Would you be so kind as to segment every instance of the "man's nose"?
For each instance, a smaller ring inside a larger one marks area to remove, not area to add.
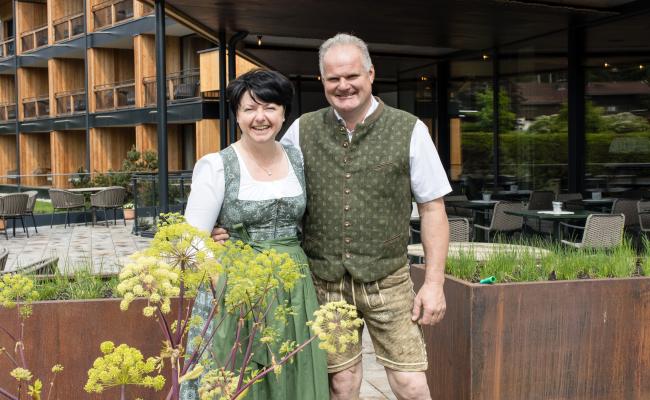
[[[338,83],[338,89],[341,90],[346,90],[350,87],[349,83],[345,78],[341,78]]]

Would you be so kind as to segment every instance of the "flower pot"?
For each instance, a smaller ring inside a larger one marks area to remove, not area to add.
[[[135,217],[135,210],[133,209],[124,209],[123,211],[125,220],[133,220]]]

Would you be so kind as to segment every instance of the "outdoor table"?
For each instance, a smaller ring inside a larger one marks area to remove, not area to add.
[[[533,191],[524,189],[522,190],[518,190],[514,191],[510,190],[502,190],[493,192],[492,196],[498,199],[513,200],[527,200],[532,192]]]
[[[472,210],[473,214],[473,220],[475,224],[486,225],[487,220],[486,216],[494,207],[498,200],[471,200],[469,201],[452,201],[448,202],[449,205],[455,207],[460,208],[464,208]],[[483,230],[476,232],[476,237],[474,238],[478,241],[482,241],[485,239]]]
[[[489,258],[491,254],[502,251],[522,253],[525,252],[532,252],[538,258],[550,252],[548,250],[531,246],[519,245],[504,243],[488,243],[466,242],[449,242],[448,256],[457,256],[462,253],[466,253],[473,252],[477,261],[483,261]],[[424,253],[422,243],[408,245],[407,254],[414,257],[424,257]]]
[[[617,198],[607,197],[608,198],[594,199],[587,198],[585,199],[576,199],[565,202],[569,204],[574,204],[581,205],[588,209],[595,209],[599,211],[606,212],[610,211],[613,203]]]
[[[576,220],[586,220],[589,215],[594,213],[586,210],[564,211],[557,213],[550,210],[521,210],[519,211],[505,211],[506,214],[520,216],[526,220],[529,218],[536,218],[542,221],[551,221],[553,224],[552,236],[559,240],[560,234],[560,222]]]
[[[65,189],[70,192],[83,194],[86,200],[90,200],[90,195],[101,191],[110,188],[108,187],[82,187],[84,188],[79,188]],[[93,226],[96,222],[96,211],[91,205],[91,216]]]

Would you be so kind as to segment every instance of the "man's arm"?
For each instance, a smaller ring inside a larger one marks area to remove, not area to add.
[[[443,289],[444,281],[444,271],[448,249],[449,235],[449,227],[443,197],[427,202],[418,204],[418,210],[420,215],[421,235],[425,258],[425,278],[422,286],[415,297],[411,320],[417,321],[420,325],[434,325],[443,319],[446,309],[446,303]]]

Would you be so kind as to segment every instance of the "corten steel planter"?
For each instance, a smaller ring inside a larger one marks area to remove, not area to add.
[[[549,399],[614,400],[650,399],[650,278],[633,278],[521,283],[489,285],[473,284],[447,276],[444,288],[447,305],[446,315],[441,323],[424,329],[429,361],[427,376],[433,399],[466,400],[545,400]],[[421,265],[412,267],[412,276],[416,289],[421,286],[424,272]]]
[[[88,394],[83,389],[87,379],[87,372],[92,366],[95,359],[101,355],[99,347],[101,342],[109,340],[118,345],[124,343],[140,349],[145,359],[151,356],[159,356],[162,345],[163,336],[155,319],[142,316],[143,300],[135,300],[126,312],[121,311],[119,307],[120,299],[99,299],[97,300],[79,300],[35,302],[33,306],[33,314],[25,324],[25,343],[28,366],[35,376],[44,380],[44,388],[48,388],[51,375],[50,368],[58,363],[63,365],[64,371],[57,375],[52,400],[109,399],[113,400],[119,398],[119,388],[108,389],[102,394]],[[143,389],[132,387],[127,388],[127,398],[132,399],[139,397],[144,399],[159,400],[164,398],[169,388],[168,383],[163,391],[156,392],[152,389]],[[0,387],[8,388],[10,392],[15,393],[16,385],[8,373],[14,368],[3,355],[0,359]],[[15,309],[9,310],[0,307],[0,324],[12,332],[16,332],[17,320]],[[0,346],[12,350],[14,344],[0,331]],[[170,382],[169,360],[167,358],[164,371],[167,382]],[[172,308],[172,315],[177,308]]]

